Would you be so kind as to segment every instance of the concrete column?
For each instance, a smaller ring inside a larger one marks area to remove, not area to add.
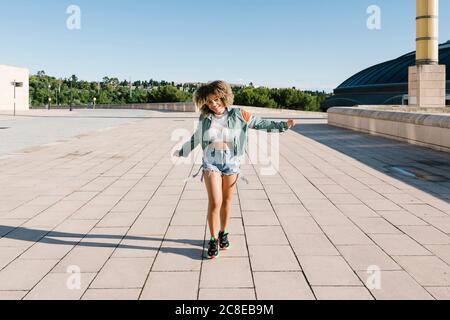
[[[416,0],[416,43],[416,65],[425,64],[438,64],[439,60],[439,51],[438,47],[439,43],[438,16],[438,7],[439,3],[438,0]]]
[[[416,0],[417,17],[416,18],[416,66],[409,67],[409,105],[414,107],[433,108],[445,107],[445,103],[446,67],[443,65],[439,65],[439,33],[438,26],[439,0]]]

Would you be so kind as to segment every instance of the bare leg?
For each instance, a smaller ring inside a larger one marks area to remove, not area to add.
[[[208,171],[204,171],[204,177],[205,183],[208,194],[209,203],[208,206],[208,222],[211,234],[211,237],[217,238],[218,237],[220,218],[220,211],[222,204],[222,178],[220,173],[216,172]]]
[[[230,175],[228,176],[223,176],[222,183],[222,203],[220,213],[221,227],[220,231],[224,232],[227,230],[232,211],[232,201],[234,192],[236,189],[238,179],[238,175]]]

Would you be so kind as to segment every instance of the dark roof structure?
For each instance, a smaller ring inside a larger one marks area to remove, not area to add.
[[[397,105],[402,104],[404,95],[408,95],[408,67],[415,65],[415,51],[394,59],[368,68],[356,74],[344,82],[334,90],[334,94],[325,101],[322,106],[325,109],[335,106],[375,105]],[[439,46],[440,64],[446,65],[447,94],[450,94],[450,40]]]

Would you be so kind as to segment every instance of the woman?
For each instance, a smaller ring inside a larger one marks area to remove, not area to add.
[[[248,129],[279,131],[284,132],[294,126],[294,121],[280,122],[268,121],[254,116],[241,108],[231,108],[234,98],[230,85],[223,81],[215,81],[199,88],[194,94],[193,100],[201,113],[197,130],[188,142],[184,144],[181,150],[175,152],[173,156],[186,157],[200,143],[204,152],[202,162],[203,176],[208,194],[209,203],[208,208],[208,222],[211,235],[206,258],[211,259],[217,258],[220,250],[226,250],[231,246],[228,237],[228,226],[231,215],[232,199],[240,173],[240,162],[239,157],[243,156],[246,150],[248,137]]]

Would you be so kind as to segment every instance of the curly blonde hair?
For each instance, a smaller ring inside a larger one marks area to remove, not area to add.
[[[234,101],[234,95],[232,89],[230,85],[224,81],[214,81],[202,86],[195,91],[193,95],[193,100],[196,106],[198,111],[204,116],[214,113],[210,109],[207,104],[207,100],[210,95],[215,95],[219,97],[223,103],[226,108],[232,105]]]

